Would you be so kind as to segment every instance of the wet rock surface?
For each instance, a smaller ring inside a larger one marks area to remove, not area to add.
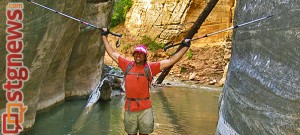
[[[109,100],[111,96],[112,92],[112,87],[110,85],[110,81],[106,80],[103,82],[102,88],[101,86],[100,91],[101,95],[100,93],[100,99],[105,100]]]
[[[30,70],[30,79],[24,83],[22,90],[24,97],[24,104],[28,107],[25,116],[25,122],[23,126],[25,129],[31,127],[34,123],[37,111],[48,107],[60,102],[64,101],[66,97],[75,96],[86,96],[91,92],[100,79],[104,53],[104,48],[100,40],[99,31],[94,29],[88,28],[80,23],[25,1],[23,1],[24,5],[23,27],[22,31],[24,35],[24,48],[22,52],[24,55],[23,61],[25,66]],[[51,1],[43,0],[39,0],[38,3],[54,9],[74,17],[79,18],[98,26],[107,26],[109,22],[112,11],[113,2],[108,0],[94,0],[86,2],[86,0],[79,0],[75,3],[71,0]],[[0,70],[1,74],[0,79],[1,84],[6,81],[5,74],[6,67],[5,60],[7,53],[5,46],[6,40],[5,25],[6,17],[5,9],[8,1],[0,1],[0,23],[1,27],[0,40],[1,45],[0,48]],[[1,112],[5,109],[6,99],[4,90],[0,90],[0,106]]]
[[[294,134],[292,135],[300,134],[300,79],[300,48],[299,43],[300,39],[299,35],[300,27],[299,23],[300,11],[299,2],[294,0],[274,0],[272,1],[237,1],[237,5],[236,9],[234,22],[238,24],[243,22],[269,15],[274,14],[274,16],[266,20],[241,28],[235,30],[233,34],[232,51],[232,57],[229,65],[227,77],[223,90],[224,93],[219,114],[219,120],[217,130],[218,134],[226,135],[229,134]]]
[[[125,94],[125,90],[124,90],[122,85],[123,83],[123,74],[121,70],[110,66],[104,65],[102,75],[102,77],[101,82],[103,79],[103,84],[99,89],[101,93],[100,100],[108,100],[115,96],[122,95],[120,94]]]

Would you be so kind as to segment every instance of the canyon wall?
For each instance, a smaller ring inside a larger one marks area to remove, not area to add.
[[[157,41],[165,43],[172,40],[181,40],[196,20],[208,2],[210,0],[162,0],[158,1],[150,0],[149,1],[143,0],[134,0],[131,9],[127,15],[125,24],[126,28],[130,30],[131,34],[139,36],[147,36]],[[198,32],[194,37],[199,37],[205,34],[224,29],[232,25],[232,18],[234,7],[235,0],[220,0]],[[228,31],[209,38],[195,41],[193,41],[193,45],[198,45],[206,43],[210,43],[223,42],[230,38],[232,31]]]
[[[68,97],[79,96],[86,96],[95,88],[101,77],[103,63],[103,59],[105,50],[102,42],[99,31],[81,24],[71,19],[67,18],[28,2],[15,0],[14,2],[24,2],[23,29],[20,30],[24,35],[24,40],[23,58],[24,66],[28,67],[30,74],[29,80],[25,82],[22,90],[24,97],[23,101],[27,107],[24,128],[28,128],[33,125],[37,111],[51,106],[64,100]],[[41,4],[67,14],[84,20],[100,27],[107,27],[110,22],[114,1],[110,0],[79,0],[75,2],[71,0],[62,0],[58,1],[54,0],[40,0],[36,2]],[[2,85],[6,82],[6,57],[7,53],[6,48],[6,28],[9,27],[6,23],[6,9],[7,1],[0,1],[1,28],[0,39],[1,46],[0,47],[0,70],[1,72],[0,81]],[[5,110],[7,101],[5,96],[5,92],[1,86],[0,95],[0,103],[1,115]]]
[[[225,135],[232,134],[253,134],[257,135],[261,134],[286,135],[286,134],[293,135],[300,134],[300,52],[300,25],[299,21],[300,13],[300,8],[299,1],[293,0],[254,1],[237,1],[234,22],[238,24],[243,22],[271,15],[275,15],[270,18],[234,30],[232,40],[232,55],[228,70],[227,78],[223,90],[223,96],[221,103],[219,114],[219,120],[217,128],[217,134]]]

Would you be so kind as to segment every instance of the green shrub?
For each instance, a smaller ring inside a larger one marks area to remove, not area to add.
[[[125,21],[126,15],[132,5],[132,1],[130,0],[116,0],[115,3],[113,11],[113,13],[111,25],[110,27],[112,28],[120,24]]]
[[[188,59],[191,59],[193,55],[193,52],[189,50],[188,49],[187,54]]]
[[[165,44],[156,42],[150,38],[146,36],[143,36],[141,40],[142,44],[143,44],[147,45],[148,49],[152,51],[158,50],[159,49],[163,49],[164,47],[164,45]]]
[[[120,51],[123,52],[127,52],[131,45],[129,44],[125,44],[127,45],[121,45],[120,47]]]
[[[181,67],[180,72],[181,73],[186,73],[187,72],[187,68],[185,67]]]

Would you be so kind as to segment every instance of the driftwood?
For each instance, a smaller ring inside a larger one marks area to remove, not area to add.
[[[200,27],[203,23],[207,17],[211,12],[219,0],[210,0],[207,4],[203,11],[202,12],[199,16],[197,20],[191,28],[188,33],[185,37],[185,39],[192,39],[193,37],[198,31]],[[169,67],[163,70],[163,71],[156,81],[155,83],[159,84],[163,83],[162,82],[169,73],[172,68],[175,65],[173,65]],[[180,45],[177,49],[175,53],[179,52],[183,47],[183,45]]]

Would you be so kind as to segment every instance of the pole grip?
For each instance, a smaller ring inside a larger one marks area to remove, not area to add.
[[[110,34],[111,34],[118,37],[122,37],[122,34],[121,34],[110,32]]]
[[[170,48],[181,45],[181,43],[176,44],[170,45],[164,47],[164,50],[165,52]]]

